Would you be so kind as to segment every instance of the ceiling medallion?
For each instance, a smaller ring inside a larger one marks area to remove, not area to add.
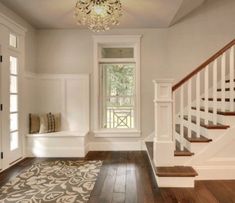
[[[120,1],[121,0],[78,0],[75,7],[75,11],[74,15],[77,21],[78,26],[79,25],[83,25],[88,26],[89,29],[95,32],[105,31],[110,29],[111,26],[115,25],[119,25],[119,21],[121,16],[122,16],[122,5]]]

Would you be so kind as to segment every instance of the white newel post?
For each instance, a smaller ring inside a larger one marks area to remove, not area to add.
[[[155,166],[171,166],[173,162],[175,145],[173,133],[173,119],[174,121],[173,114],[173,105],[172,90],[172,86],[173,80],[169,79],[162,79],[160,80],[156,80],[154,81],[155,89],[155,97],[154,101],[155,107],[155,127],[154,150],[154,160]]]

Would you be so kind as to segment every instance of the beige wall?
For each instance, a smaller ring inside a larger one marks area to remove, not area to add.
[[[226,44],[235,38],[235,0],[207,0],[205,4],[200,8],[192,13],[180,22],[174,26],[169,29],[168,45],[168,49],[169,65],[167,71],[169,76],[175,78],[176,83],[181,78],[190,72],[207,59],[213,54],[220,49]]]
[[[37,32],[37,40],[38,44],[37,72],[44,73],[93,73],[93,45],[92,36],[95,34],[86,30],[79,30],[73,29],[71,30],[41,30]],[[149,135],[153,130],[154,123],[153,104],[153,85],[152,80],[157,77],[160,78],[164,73],[165,68],[167,67],[166,58],[166,44],[167,30],[161,29],[138,29],[126,30],[114,30],[104,34],[127,34],[131,35],[142,34],[141,51],[141,107],[142,131],[144,136]],[[93,122],[91,120],[91,127],[93,126]],[[91,108],[91,113],[93,112]]]
[[[27,31],[25,39],[25,49],[26,53],[25,58],[25,70],[33,72],[35,71],[35,67],[36,49],[36,40],[35,38],[36,34],[36,30],[28,23],[27,22],[12,11],[6,7],[0,2],[0,12],[13,20],[19,24],[27,29]]]

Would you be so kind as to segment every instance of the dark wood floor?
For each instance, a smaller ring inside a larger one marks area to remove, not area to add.
[[[91,196],[90,203],[123,203],[121,202],[130,203],[152,203],[154,202],[165,203],[235,203],[235,181],[197,181],[194,189],[190,188],[183,189],[175,188],[158,188],[154,181],[153,176],[146,152],[142,151],[136,152],[89,152],[85,159],[88,160],[104,160],[103,165],[97,181]],[[15,166],[1,173],[0,174],[0,186],[4,185],[9,179],[13,178],[23,170],[36,161],[41,161],[45,159],[26,159]]]

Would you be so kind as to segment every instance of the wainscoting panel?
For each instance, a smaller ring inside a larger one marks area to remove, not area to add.
[[[55,113],[60,112],[62,116],[62,130],[67,131],[71,131],[88,132],[90,124],[89,123],[89,74],[73,75],[61,74],[57,75],[53,74],[26,74],[25,76],[26,84],[31,84],[33,88],[26,88],[29,89],[27,97],[32,99],[28,100],[30,104],[27,110],[27,114],[30,113],[46,113],[50,112]],[[34,82],[32,83],[32,78]]]

